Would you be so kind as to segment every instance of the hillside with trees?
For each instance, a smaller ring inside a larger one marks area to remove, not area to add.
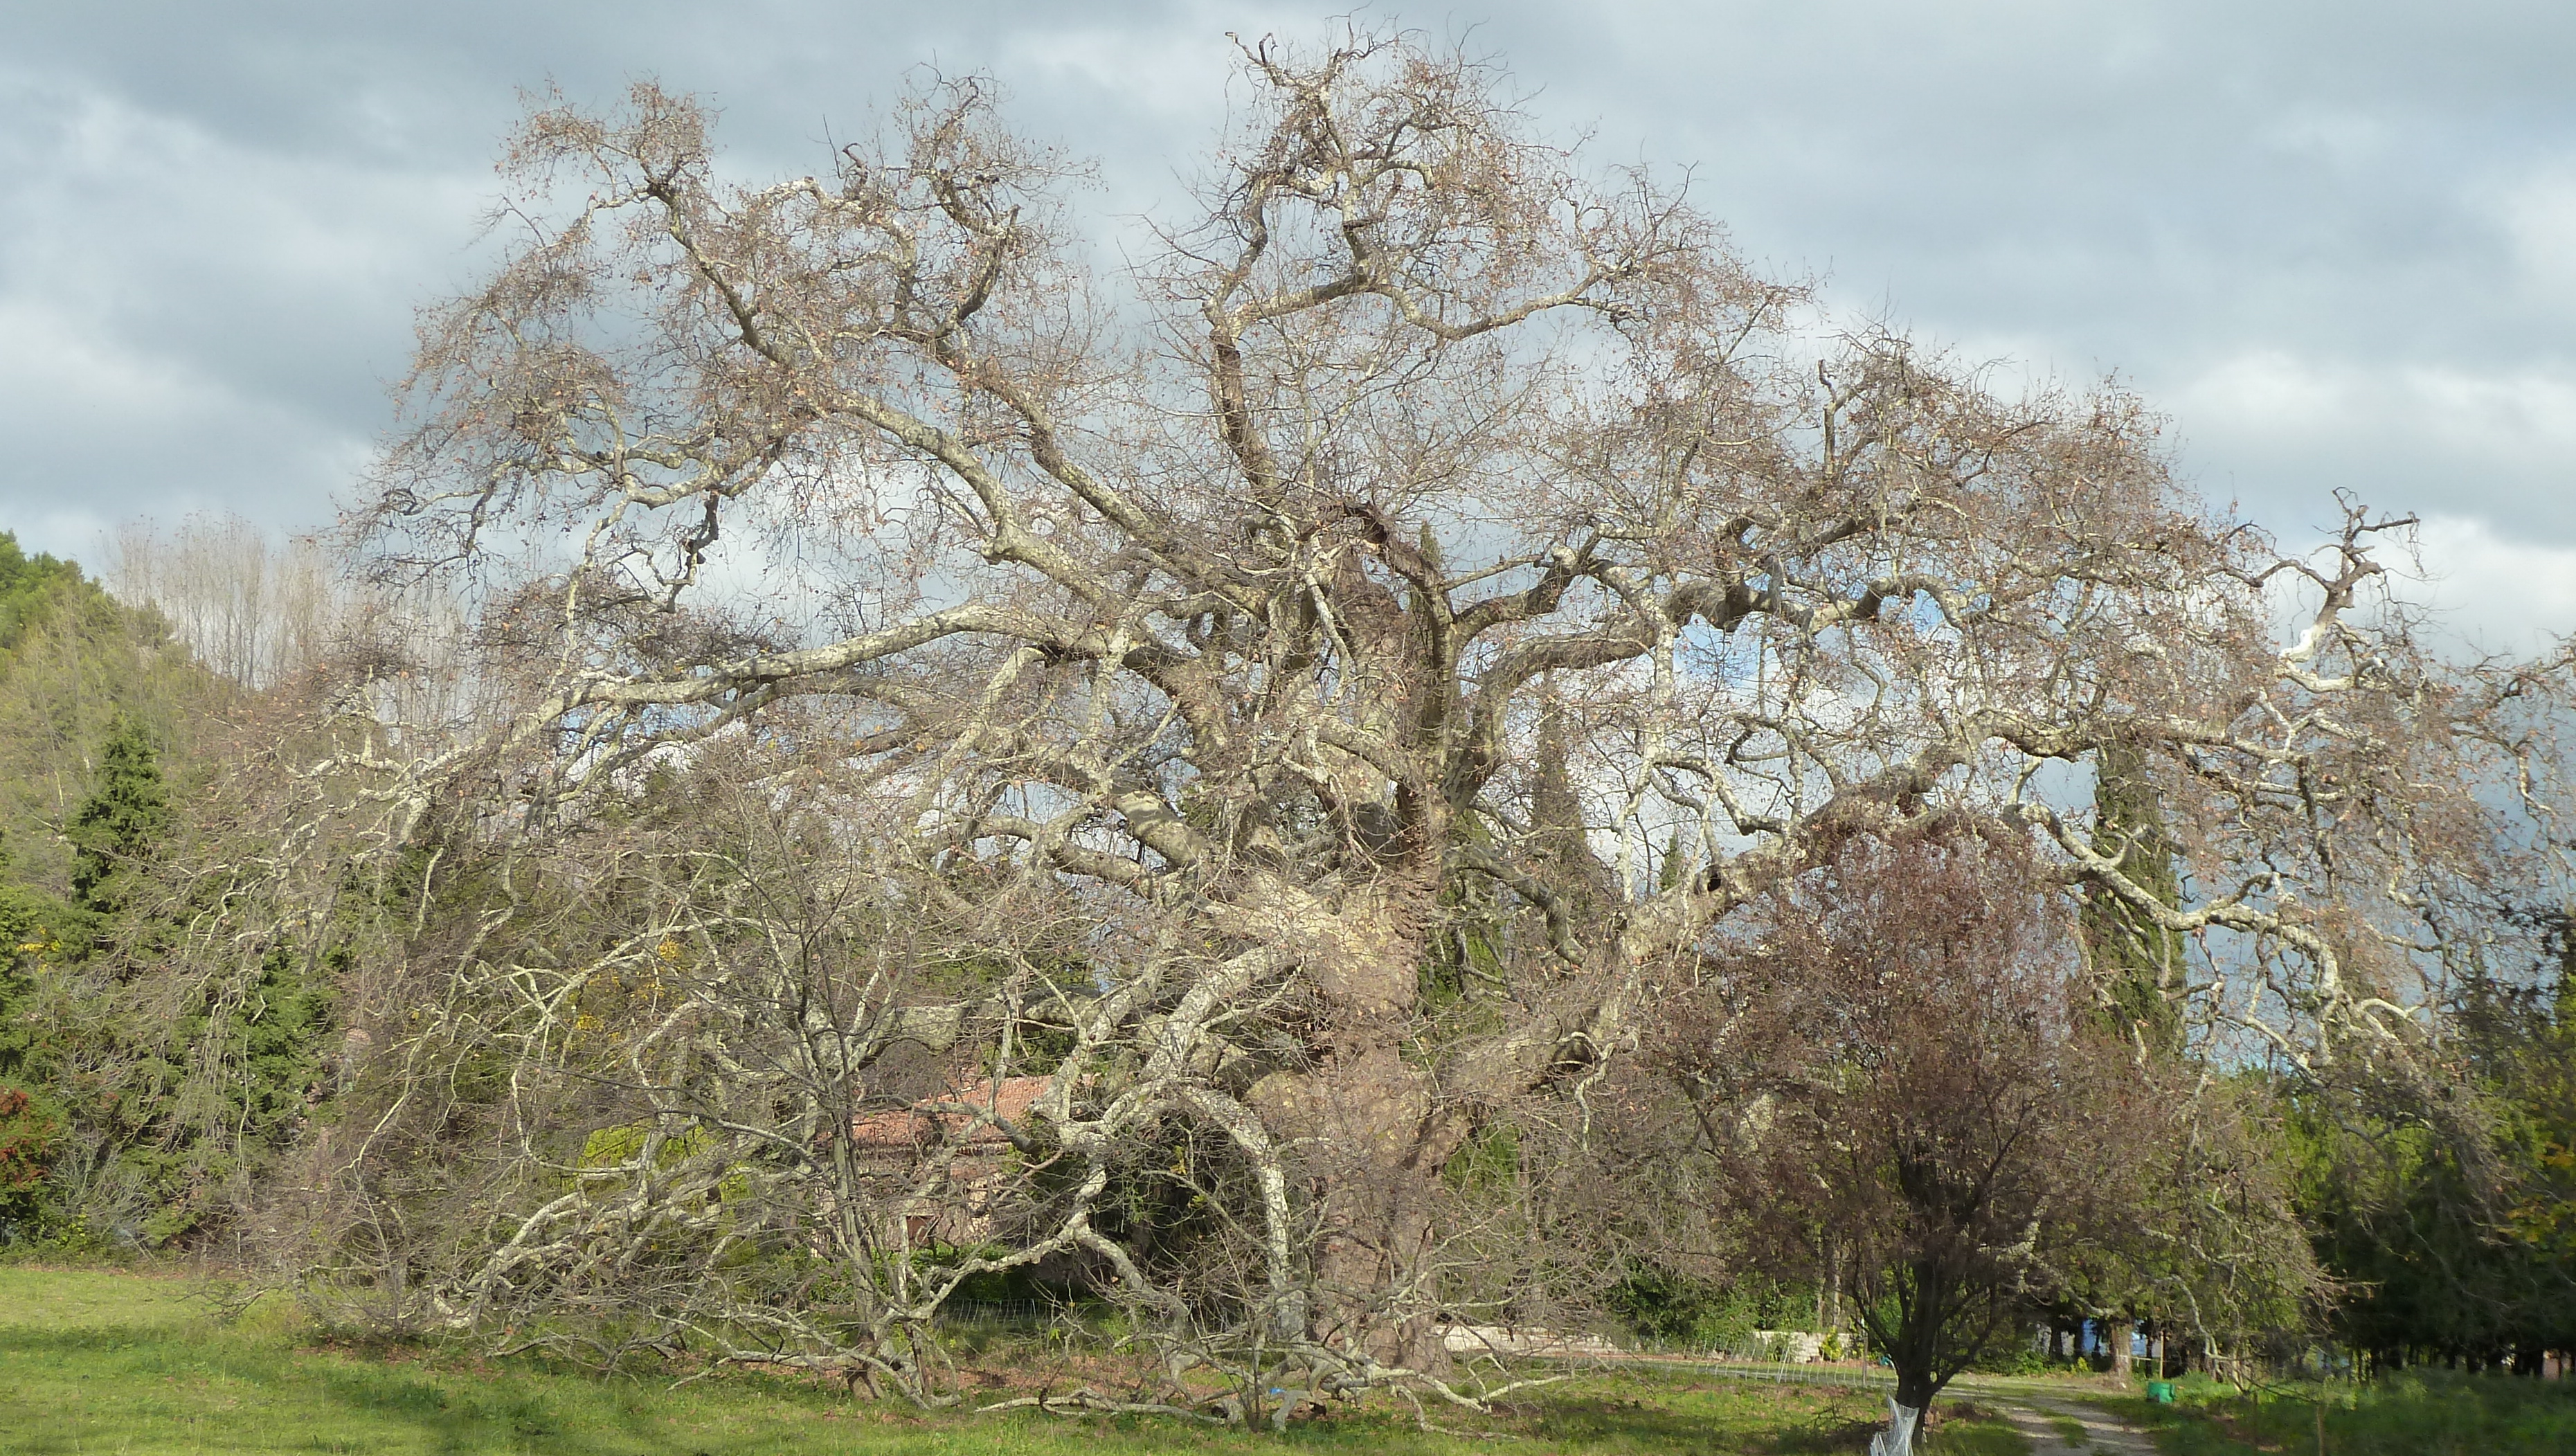
[[[263,734],[262,709],[250,687],[213,671],[152,602],[122,603],[74,563],[26,555],[0,532],[0,613],[8,627],[0,646],[0,835],[0,911],[10,957],[0,987],[0,1084],[12,1110],[0,1151],[10,1239],[68,1251],[154,1249],[212,1237],[247,1208],[250,1185],[307,1125],[327,985],[280,960],[246,989],[209,978],[191,949],[225,927],[224,907],[204,883],[207,862],[244,851],[240,824],[225,824],[219,806],[233,755]]]

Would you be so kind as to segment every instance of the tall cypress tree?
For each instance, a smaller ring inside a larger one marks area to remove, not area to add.
[[[157,752],[143,725],[130,714],[118,714],[103,750],[94,789],[70,819],[66,833],[74,848],[71,887],[75,905],[102,918],[124,911],[140,868],[170,826],[170,809]]]
[[[91,1009],[72,1054],[91,1069],[83,1098],[68,1099],[80,1134],[112,1170],[82,1214],[95,1226],[120,1228],[150,1246],[180,1237],[236,1210],[264,1165],[299,1134],[321,1075],[319,1050],[329,1009],[329,978],[310,944],[280,940],[262,948],[195,942],[184,931],[192,913],[206,907],[186,893],[166,903],[145,891],[156,858],[183,852],[185,816],[173,800],[155,745],[138,715],[119,714],[99,752],[91,790],[65,824],[73,848],[71,913],[86,921],[85,954],[112,973],[84,978]]]
[[[2123,1039],[2137,1038],[2153,1055],[2174,1056],[2183,1048],[2182,1018],[2174,997],[2184,981],[2184,937],[2156,923],[2151,914],[2097,886],[2087,896],[2079,920],[2104,1025]],[[2094,851],[2119,860],[2121,874],[2165,905],[2180,904],[2179,854],[2165,826],[2160,798],[2135,747],[2107,744],[2098,751],[2096,765]]]

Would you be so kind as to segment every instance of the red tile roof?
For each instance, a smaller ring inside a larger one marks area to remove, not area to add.
[[[1052,1083],[1050,1076],[1003,1077],[998,1083],[988,1078],[955,1085],[946,1096],[922,1101],[908,1109],[863,1115],[852,1119],[852,1139],[859,1146],[882,1147],[909,1146],[945,1135],[956,1137],[961,1130],[967,1144],[996,1144],[1006,1142],[1004,1135],[988,1121],[965,1127],[970,1115],[984,1113],[1017,1124]]]

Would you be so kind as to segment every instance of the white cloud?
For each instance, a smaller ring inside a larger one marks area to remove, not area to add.
[[[77,85],[0,70],[0,327],[0,429],[14,444],[0,475],[0,523],[36,548],[87,555],[102,528],[140,514],[172,518],[200,509],[235,510],[273,527],[308,528],[328,520],[332,493],[351,479],[368,453],[369,416],[383,416],[383,381],[401,372],[408,351],[410,307],[422,276],[458,262],[471,198],[489,190],[489,176],[453,177],[301,158],[248,148],[196,123]]]
[[[12,416],[87,440],[100,456],[112,455],[123,444],[114,427],[132,416],[198,424],[243,408],[264,408],[172,357],[129,349],[111,332],[40,300],[22,296],[0,296],[0,334],[11,341],[0,360],[0,418]]]
[[[1000,48],[996,69],[1034,79],[1042,76],[1049,88],[1072,85],[1113,100],[1117,107],[1164,121],[1206,126],[1221,105],[1216,81],[1235,60],[1222,24],[1204,23],[1186,28],[1095,25],[1026,32],[1006,38]]]
[[[2253,433],[2307,433],[2349,416],[2356,406],[2359,381],[2351,371],[2313,365],[2278,350],[2263,350],[2227,359],[2184,386],[2173,401],[2176,408],[2217,426]]]
[[[2536,299],[2562,305],[2576,305],[2576,169],[2561,164],[2525,177],[2507,190],[2495,205],[2496,219],[2510,247],[2523,291]]]
[[[2447,444],[2471,454],[2528,463],[2564,463],[2576,458],[2576,374],[2562,366],[2534,368],[2502,374],[2480,375],[2457,370],[2417,367],[2399,373],[2408,401],[2429,430]]]
[[[2531,653],[2576,630],[2576,547],[2513,537],[2483,519],[2438,515],[2426,517],[2419,532],[2423,577],[2397,583],[2395,592],[2403,599],[2430,606],[2440,614],[2444,626],[2474,646],[2486,650]]]
[[[2388,118],[2349,108],[2301,105],[2292,107],[2262,130],[2261,141],[2281,152],[2314,159],[2343,172],[2361,169],[2383,157],[2395,130]]]
[[[2266,349],[2232,356],[2192,377],[2170,397],[2173,409],[2192,433],[2222,437],[2227,443],[2276,450],[2326,450],[2338,454],[2397,445],[2429,459],[2448,459],[2461,471],[2484,464],[2546,470],[2563,478],[2576,458],[2576,369],[2549,361],[2486,372],[2430,363],[2369,364]]]

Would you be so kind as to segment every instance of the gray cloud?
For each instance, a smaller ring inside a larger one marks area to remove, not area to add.
[[[2115,368],[2172,414],[2186,468],[2295,540],[2329,517],[2335,487],[2443,518],[2433,552],[2514,562],[2551,578],[2522,596],[2484,570],[2441,589],[2470,618],[2502,624],[2576,580],[2576,363],[2562,343],[2576,319],[2576,107],[2562,81],[2576,14],[2559,5],[1851,4],[1499,4],[1414,18],[1508,63],[1549,130],[1591,130],[1602,158],[1692,168],[1696,192],[1755,258],[1782,272],[1823,274],[1837,308],[1885,314],[1965,351],[2079,379]],[[998,75],[1027,126],[1102,158],[1106,212],[1165,204],[1224,114],[1226,31],[1321,35],[1318,11],[1217,3],[768,4],[0,5],[12,41],[0,74],[0,521],[37,545],[82,553],[114,519],[221,504],[286,527],[315,525],[390,415],[381,385],[402,370],[412,306],[468,280],[493,147],[528,85],[601,101],[643,73],[716,97],[738,165],[754,172],[815,167],[825,135],[857,133],[921,62]]]

